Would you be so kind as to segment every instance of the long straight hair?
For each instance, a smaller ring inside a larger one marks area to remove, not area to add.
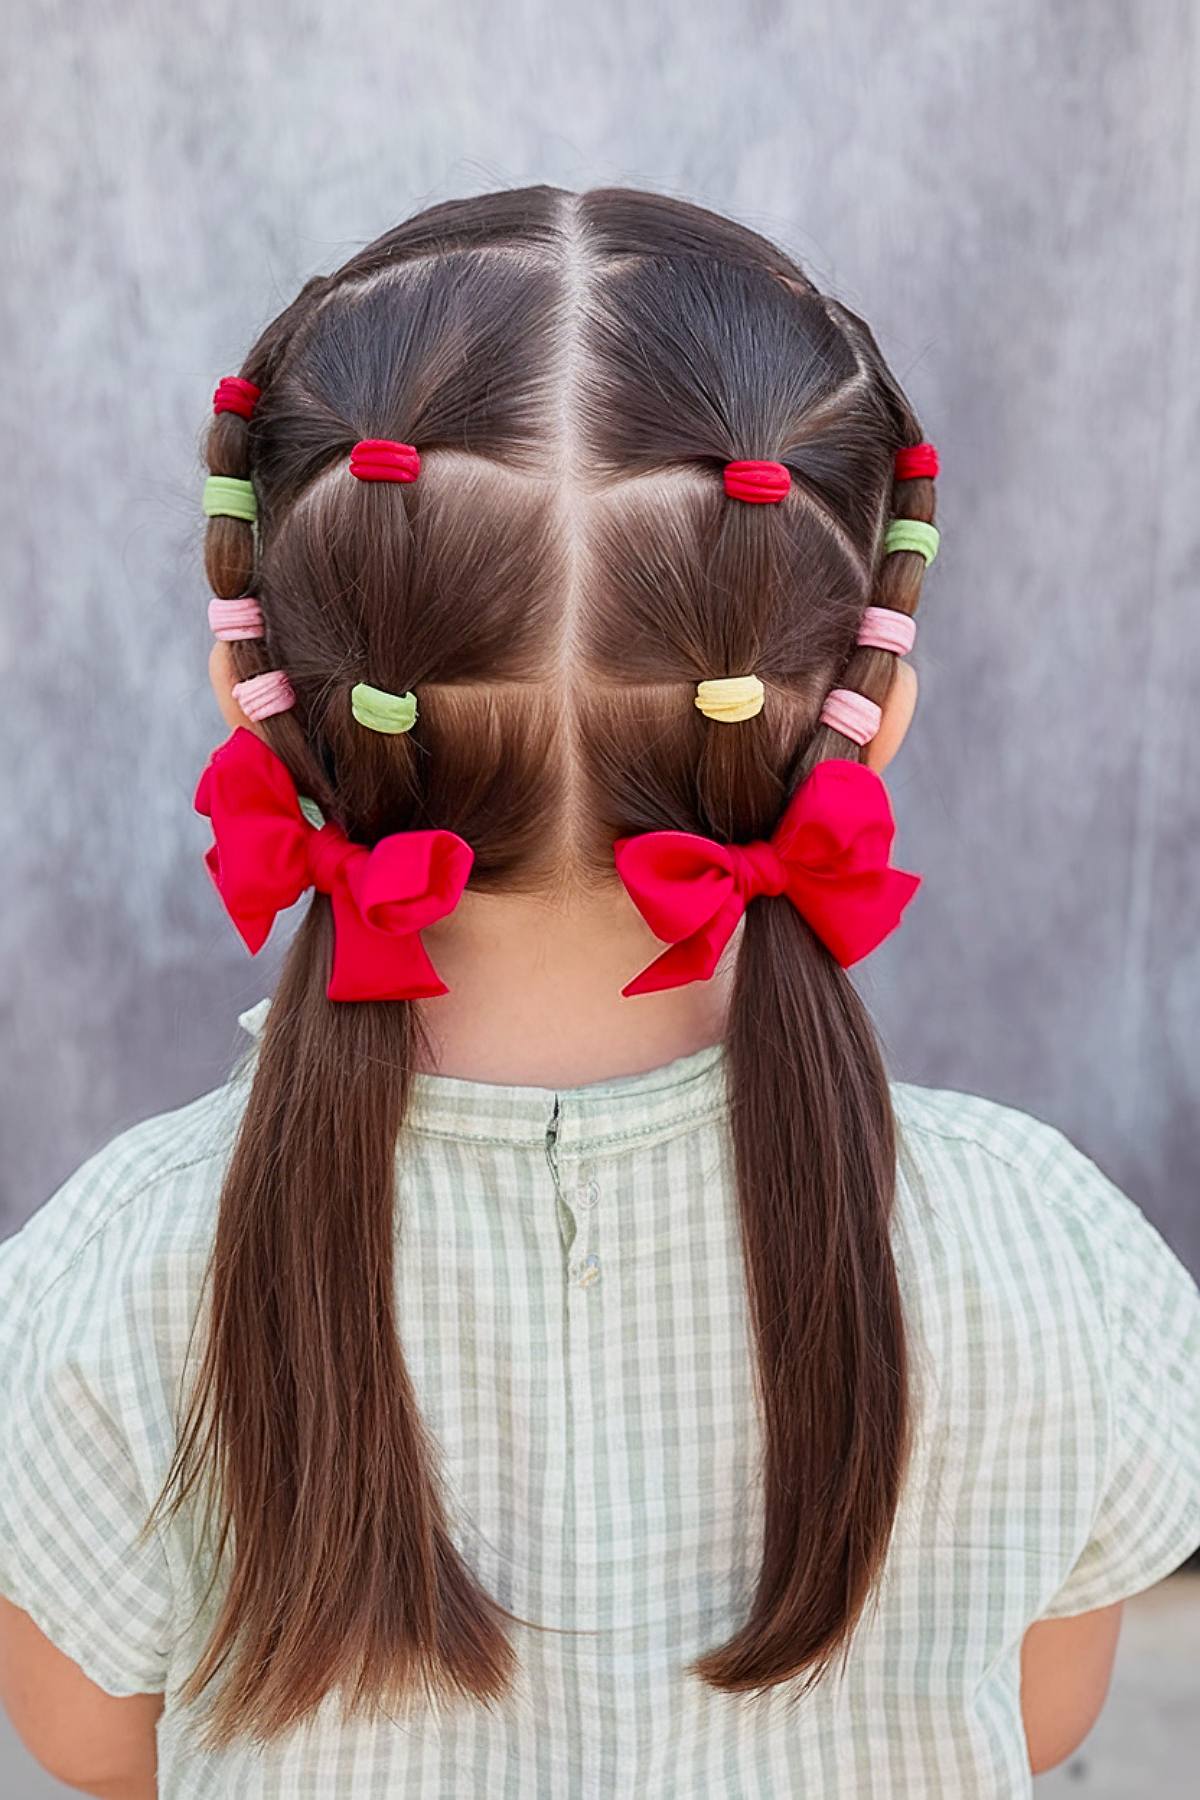
[[[449,827],[474,847],[473,885],[491,891],[613,880],[612,841],[622,834],[673,827],[738,842],[770,834],[794,786],[825,756],[860,758],[859,746],[817,722],[823,695],[839,684],[884,701],[896,669],[891,654],[854,644],[864,605],[915,611],[925,563],[914,551],[882,552],[887,517],[934,518],[931,481],[893,482],[894,453],[923,434],[866,325],[762,238],[702,209],[635,191],[534,189],[441,204],[383,236],[331,275],[312,280],[251,348],[240,373],[263,390],[252,418],[218,414],[206,439],[209,471],[254,481],[259,526],[219,516],[209,523],[204,558],[214,593],[259,595],[267,636],[232,646],[239,676],[286,669],[298,701],[263,730],[297,782],[358,843],[409,828]],[[347,1715],[428,1697],[496,1701],[515,1673],[508,1612],[486,1593],[455,1545],[393,1312],[394,1178],[421,1024],[409,1003],[332,1004],[325,996],[332,932],[329,899],[316,893],[285,959],[223,1188],[209,1272],[204,1348],[156,1513],[201,1497],[224,1592],[211,1634],[182,1692],[192,1702],[224,1671],[205,1729],[209,1746],[282,1734],[338,1690]],[[711,1688],[740,1693],[819,1682],[848,1641],[882,1570],[911,1446],[910,1365],[891,1235],[897,1149],[887,1079],[870,1022],[850,980],[788,902],[774,897],[747,910],[728,1022],[730,1125],[762,1426],[765,1512],[762,1564],[747,1617],[690,1667]],[[754,669],[767,687],[761,714],[732,728],[712,725],[692,705],[697,680]],[[348,692],[357,680],[421,696],[418,726],[402,736],[365,732],[352,721]],[[348,476],[348,451],[363,436],[416,443],[423,459],[417,484],[362,483]],[[793,485],[779,505],[732,505],[720,479],[725,461],[760,456],[786,463]]]

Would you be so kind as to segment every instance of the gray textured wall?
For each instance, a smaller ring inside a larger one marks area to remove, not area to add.
[[[113,1131],[219,1080],[235,1040],[234,1011],[268,991],[276,962],[246,958],[218,909],[198,859],[206,836],[189,805],[197,769],[222,732],[207,691],[198,445],[213,384],[300,281],[430,198],[535,179],[651,185],[727,210],[782,240],[871,321],[941,448],[943,550],[928,582],[917,659],[924,686],[918,726],[892,776],[905,860],[928,878],[903,932],[864,971],[899,1074],[988,1093],[1054,1119],[1128,1187],[1197,1267],[1200,784],[1194,779],[1200,442],[1197,8],[1186,0],[971,0],[934,7],[901,0],[514,4],[158,4],[9,6],[2,97],[14,130],[5,185],[3,580],[0,584],[4,1021],[0,1230],[11,1227]]]

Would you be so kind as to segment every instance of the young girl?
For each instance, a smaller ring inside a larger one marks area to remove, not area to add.
[[[230,730],[196,787],[214,888],[251,952],[294,901],[310,896],[274,996],[242,1016],[251,1044],[226,1086],[121,1135],[71,1178],[0,1254],[0,1562],[4,1696],[19,1732],[50,1770],[94,1795],[188,1797],[1009,1796],[1078,1743],[1103,1703],[1122,1600],[1172,1572],[1200,1541],[1200,1293],[1141,1211],[1050,1126],[977,1097],[890,1083],[848,970],[898,925],[918,880],[891,862],[892,816],[881,776],[912,714],[914,612],[936,545],[933,450],[865,324],[759,237],[698,209],[636,192],[533,190],[434,207],[303,289],[216,392],[205,493],[213,681]]]

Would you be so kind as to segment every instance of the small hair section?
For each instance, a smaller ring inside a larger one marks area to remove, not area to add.
[[[861,621],[856,641],[859,646],[878,648],[902,656],[910,652],[915,641],[917,623],[913,617],[892,608],[868,606]]]
[[[401,696],[360,681],[351,689],[351,708],[354,719],[367,729],[386,734],[400,734],[411,730],[418,716],[416,696],[409,691]]]
[[[936,556],[941,536],[935,526],[925,521],[897,517],[890,520],[885,533],[883,549],[885,555],[895,551],[912,551],[922,555],[928,568]]]
[[[288,710],[294,705],[295,695],[287,675],[281,670],[271,670],[234,684],[231,691],[234,699],[247,717],[255,722]]]
[[[350,473],[361,481],[383,481],[409,483],[416,481],[420,471],[420,454],[413,445],[385,439],[363,439],[354,444],[350,454]]]
[[[785,465],[774,461],[736,460],[724,465],[724,485],[727,496],[750,504],[768,504],[780,502],[790,489],[791,473]]]
[[[225,376],[218,381],[213,397],[213,414],[232,412],[249,421],[261,394],[261,389],[252,382],[237,376]]]
[[[762,709],[764,702],[764,687],[757,675],[750,675],[709,679],[698,683],[694,704],[707,718],[724,723],[740,722],[756,716]]]
[[[208,604],[208,622],[215,638],[225,641],[256,640],[264,637],[264,621],[258,601],[253,595],[243,595],[234,598],[213,597]]]
[[[207,516],[226,516],[250,522],[257,518],[257,498],[252,484],[249,480],[221,475],[210,475],[205,479],[203,495],[203,510]]]
[[[866,696],[853,690],[835,688],[826,697],[820,716],[820,720],[861,746],[869,742],[877,733],[882,718],[881,708]]]
[[[903,448],[896,452],[894,472],[896,481],[905,481],[920,478],[935,479],[939,472],[939,462],[937,450],[932,442],[923,442],[916,445]]]

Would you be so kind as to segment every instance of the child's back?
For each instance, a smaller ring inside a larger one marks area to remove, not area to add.
[[[795,1703],[780,1685],[751,1705],[685,1676],[687,1662],[734,1632],[752,1598],[762,1547],[761,1459],[721,1051],[713,1046],[641,1076],[562,1091],[421,1076],[400,1161],[396,1311],[421,1413],[435,1441],[454,1538],[490,1594],[544,1631],[512,1626],[519,1676],[501,1704],[343,1725],[329,1700],[312,1725],[272,1745],[196,1754],[196,1714],[169,1701],[158,1738],[160,1791],[173,1796],[524,1794],[532,1795],[1019,1794],[1029,1778],[1019,1694],[1019,1646],[1030,1621],[1102,1608],[1161,1579],[1200,1541],[1194,1379],[1200,1349],[1196,1288],[1141,1213],[1052,1128],[967,1094],[894,1086],[902,1149],[895,1222],[901,1282],[927,1398],[878,1602],[857,1627],[845,1672]],[[174,1450],[173,1410],[215,1227],[222,1177],[247,1093],[248,1068],[225,1088],[123,1135],[75,1175],[0,1255],[0,1364],[30,1400],[6,1440],[5,1538],[21,1548],[3,1586],[94,1678],[115,1693],[179,1688],[214,1621],[188,1512],[141,1551],[133,1538]],[[243,1016],[257,1034],[267,1003]]]

